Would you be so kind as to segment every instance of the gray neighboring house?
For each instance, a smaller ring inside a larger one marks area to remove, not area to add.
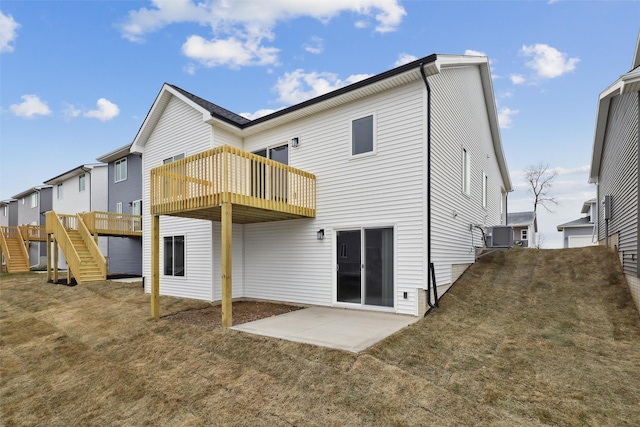
[[[142,215],[142,160],[140,154],[130,154],[130,143],[98,158],[99,162],[108,163],[108,212]],[[109,270],[109,275],[129,275],[142,276],[142,237],[124,237],[108,236]]]
[[[595,223],[597,220],[597,203],[595,198],[585,201],[580,212],[587,215],[586,216],[557,226],[557,230],[563,233],[563,248],[571,248],[597,245],[598,244],[595,232]]]
[[[8,209],[8,226],[18,226],[18,201],[13,199],[9,200]]]
[[[17,220],[15,225],[19,226],[26,225],[46,226],[45,212],[52,210],[52,204],[53,190],[51,185],[44,185],[30,188],[11,197],[15,200],[17,215]],[[47,253],[46,242],[32,242],[29,243],[29,254],[30,266],[46,265],[46,259]]]
[[[589,182],[596,184],[598,206],[597,227],[600,244],[606,244],[617,251],[636,305],[640,310],[640,270],[638,266],[638,248],[640,240],[639,183],[638,157],[640,150],[640,33],[635,48],[631,70],[621,76],[602,92],[599,97]]]
[[[537,223],[536,213],[532,211],[527,211],[525,212],[508,212],[507,225],[513,227],[514,237],[513,235],[514,245],[525,247],[535,247],[536,243]]]
[[[9,226],[9,221],[10,203],[15,200],[11,199],[8,199],[0,201],[0,226]]]

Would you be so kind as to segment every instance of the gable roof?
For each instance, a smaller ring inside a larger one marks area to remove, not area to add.
[[[147,141],[171,98],[175,96],[202,114],[203,122],[216,125],[239,136],[247,136],[336,107],[343,104],[367,97],[413,81],[422,80],[422,69],[426,76],[438,74],[442,68],[466,66],[477,66],[480,72],[487,112],[494,149],[505,188],[508,192],[513,190],[510,176],[508,172],[500,135],[497,112],[488,58],[479,56],[449,55],[433,54],[371,77],[253,120],[249,120],[174,85],[165,83],[162,87],[140,128],[131,146],[131,152],[143,153]]]
[[[96,164],[89,164],[81,165],[46,181],[43,183],[50,185],[54,185],[62,182],[73,177],[81,174],[85,172],[91,173],[92,169],[99,167],[104,167],[108,165],[101,163]]]
[[[110,152],[105,154],[100,157],[96,158],[97,161],[103,163],[109,163],[120,159],[125,157],[130,154],[131,142]]]
[[[640,91],[640,32],[636,44],[633,62],[634,68],[627,73],[621,76],[612,84],[600,94],[599,98],[595,132],[592,153],[592,157],[588,183],[597,183],[600,170],[600,166],[604,143],[605,134],[611,99],[619,95]]]
[[[53,186],[49,185],[44,185],[42,186],[38,186],[32,187],[17,194],[13,196],[12,195],[12,199],[20,199],[29,195],[33,193],[41,191],[43,189],[50,188]]]
[[[507,221],[507,225],[514,227],[528,226],[533,225],[536,232],[537,232],[537,220],[536,215],[534,211],[526,211],[524,212],[512,212],[508,213]]]
[[[563,231],[564,228],[588,227],[592,227],[595,225],[594,224],[590,222],[590,217],[586,216],[588,217],[584,217],[562,224],[557,226],[557,231]]]
[[[595,197],[584,202],[582,207],[581,212],[585,214],[590,212],[591,206],[592,205],[597,203]]]

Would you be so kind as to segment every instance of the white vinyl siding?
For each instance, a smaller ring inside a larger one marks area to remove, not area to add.
[[[128,170],[127,169],[127,158],[122,158],[124,159],[117,160],[115,163],[115,182],[118,182],[123,181],[127,179]]]
[[[422,82],[414,82],[405,86],[248,137],[245,141],[245,150],[253,151],[290,139],[291,135],[299,136],[304,143],[289,150],[289,165],[317,175],[317,218],[245,225],[245,296],[250,297],[331,306],[335,300],[335,228],[395,227],[395,292],[396,310],[401,313],[416,314],[416,288],[423,287],[423,196],[425,189],[423,185],[424,125],[424,86]],[[371,115],[372,110],[376,112],[376,155],[363,157],[355,161],[345,153],[351,150],[351,118]],[[317,241],[317,231],[324,228],[325,238]],[[403,292],[407,292],[409,298],[403,299]]]
[[[442,68],[441,73],[428,77],[432,88],[432,257],[434,263],[438,288],[441,294],[451,284],[451,265],[474,263],[474,246],[482,246],[482,232],[477,229],[470,230],[470,223],[488,226],[500,224],[500,204],[501,190],[504,186],[496,159],[482,83],[490,85],[490,76],[481,76],[478,67]],[[487,209],[481,209],[482,188],[480,179],[470,179],[469,196],[459,190],[463,172],[466,168],[461,167],[461,151],[467,150],[470,159],[468,177],[480,177],[483,171],[489,176],[498,177],[487,181]]]
[[[186,235],[185,252],[185,270],[188,276],[182,277],[160,275],[160,293],[166,295],[213,301],[212,281],[214,271],[212,267],[212,225],[210,221],[161,216],[160,221],[161,242],[160,247],[160,258],[162,262],[164,254],[162,238],[166,236]],[[197,153],[211,148],[212,130],[210,126],[202,122],[202,114],[180,100],[172,96],[148,140],[142,160],[143,188],[143,200],[149,200],[149,175],[152,168],[162,165],[164,160],[179,153]],[[143,202],[143,275],[150,279],[151,227],[149,204]],[[146,291],[150,293],[150,280],[145,281]]]

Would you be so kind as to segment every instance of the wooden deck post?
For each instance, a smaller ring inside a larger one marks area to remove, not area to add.
[[[159,319],[159,266],[160,246],[159,229],[160,218],[157,214],[152,216],[151,257],[151,315],[155,320]]]
[[[221,213],[221,231],[222,287],[222,303],[221,307],[222,317],[222,327],[225,328],[232,326],[232,204],[228,201],[222,202]]]
[[[58,272],[59,254],[59,250],[57,240],[54,235],[53,242],[53,264],[54,262],[53,271],[53,277],[54,283],[56,283],[57,285],[58,279]]]
[[[48,232],[47,235],[46,239],[47,249],[47,282],[50,282],[52,279],[52,273],[51,256],[52,258],[51,249],[51,243],[52,241],[51,236]]]

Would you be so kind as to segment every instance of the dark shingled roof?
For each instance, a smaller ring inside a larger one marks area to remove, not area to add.
[[[507,222],[508,221],[507,225],[515,226],[516,225],[529,225],[534,223],[535,219],[535,214],[532,210],[527,212],[508,212]]]
[[[241,126],[251,121],[250,120],[217,105],[203,99],[172,84],[167,84],[200,106],[209,111],[212,116],[234,125]]]
[[[591,226],[595,225],[594,224],[590,222],[590,217],[586,216],[557,226],[558,231],[561,231],[561,228],[570,227]]]

